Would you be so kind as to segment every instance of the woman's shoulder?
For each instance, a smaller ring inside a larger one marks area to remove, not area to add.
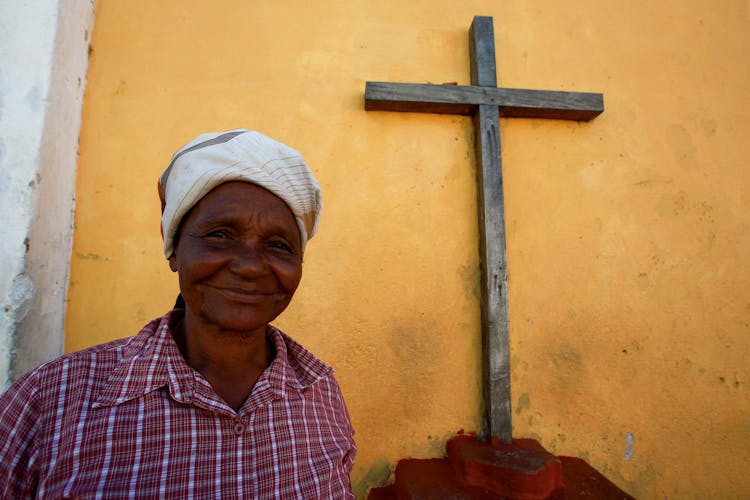
[[[165,317],[154,319],[143,327],[137,335],[118,339],[96,345],[77,351],[65,354],[44,363],[22,376],[10,386],[2,397],[17,393],[43,398],[51,397],[63,390],[70,394],[87,386],[97,385],[105,383],[110,374],[119,361],[123,359],[130,347],[144,342],[153,335],[159,324]]]

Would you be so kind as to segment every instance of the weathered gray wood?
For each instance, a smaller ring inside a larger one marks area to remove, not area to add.
[[[499,118],[497,106],[481,105],[473,116],[476,136],[475,145],[477,164],[477,185],[480,241],[479,246],[481,273],[481,299],[483,362],[483,382],[485,409],[485,425],[490,436],[496,436],[506,444],[511,440],[510,358],[509,347],[506,248],[505,238],[503,185],[500,155]]]
[[[508,318],[508,298],[502,169],[499,124],[499,117],[545,118],[586,121],[592,119],[604,111],[603,94],[501,88],[497,88],[497,81],[492,18],[476,16],[469,31],[471,86],[370,82],[366,82],[365,110],[378,110],[472,115],[475,127],[475,146],[477,165],[478,203],[480,238],[481,294],[485,428],[482,432],[509,444],[512,436]]]
[[[497,87],[496,61],[494,39],[494,31],[492,18],[487,16],[475,16],[472,22],[469,32],[470,68],[471,85],[487,87]]]
[[[489,436],[496,436],[503,442],[509,444],[512,438],[507,282],[503,184],[498,105],[484,104],[475,107],[473,114],[477,168],[477,194],[478,198],[480,275],[483,359],[483,386],[485,409],[485,427]],[[475,17],[469,32],[471,84],[475,86],[496,88],[497,83],[492,18]]]
[[[500,116],[507,117],[541,118],[583,121],[588,121],[602,113],[604,108],[602,94],[596,93],[568,92],[469,86],[398,83],[376,82],[366,82],[365,95],[365,110],[371,110],[471,115],[478,105],[491,105],[500,107]]]

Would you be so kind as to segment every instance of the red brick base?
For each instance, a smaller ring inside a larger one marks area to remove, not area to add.
[[[408,459],[399,461],[396,468],[394,485],[372,489],[367,500],[485,499],[521,499],[526,500],[549,499],[633,499],[583,460],[572,457],[557,457],[549,453],[534,439],[514,439],[511,445],[504,445],[494,440],[490,443],[479,442],[474,436],[460,434],[450,439],[446,445],[447,457],[440,459]]]

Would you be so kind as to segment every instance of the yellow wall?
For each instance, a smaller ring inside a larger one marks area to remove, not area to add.
[[[199,133],[241,127],[260,130],[302,151],[323,185],[324,211],[320,232],[308,247],[302,287],[278,324],[336,368],[356,428],[359,453],[351,479],[358,493],[385,481],[398,458],[440,456],[445,438],[460,429],[478,430],[481,404],[476,207],[471,124],[469,118],[363,111],[365,80],[469,84],[467,30],[474,15],[494,15],[500,83],[515,87],[604,92],[606,112],[590,124],[518,119],[502,121],[507,213],[514,436],[536,438],[553,452],[584,457],[627,491],[642,498],[740,497],[750,491],[750,398],[748,394],[750,346],[750,183],[749,178],[750,15],[746,1],[621,2],[421,1],[203,1],[99,0],[81,137],[75,238],[67,321],[67,350],[129,335],[171,305],[178,286],[161,253],[156,179],[175,148]]]

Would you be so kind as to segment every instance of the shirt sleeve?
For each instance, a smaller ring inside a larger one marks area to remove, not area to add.
[[[347,498],[354,498],[352,491],[350,476],[357,450],[356,444],[354,438],[355,431],[352,425],[349,413],[347,408],[339,385],[335,378],[331,377],[335,393],[335,404],[337,412],[340,416],[338,425],[342,428],[342,433],[345,437],[343,444],[345,447],[345,452],[342,461],[343,468],[349,483],[343,495]]]
[[[39,428],[38,417],[39,409],[37,382],[37,374],[33,372],[16,381],[0,398],[0,498],[26,498],[35,496],[38,479],[38,434]]]
[[[355,432],[352,426],[349,413],[342,396],[339,391],[339,398],[340,398],[345,418],[345,424],[347,429],[348,443],[348,449],[343,458],[343,464],[347,474],[350,476],[353,464],[357,451],[356,443],[354,437]]]

